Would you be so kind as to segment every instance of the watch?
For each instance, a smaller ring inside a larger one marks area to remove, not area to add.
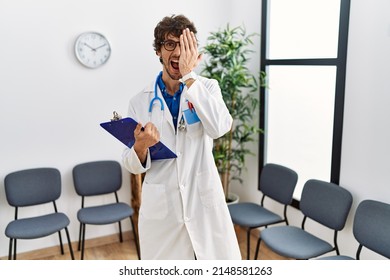
[[[191,72],[185,75],[181,78],[181,82],[185,83],[188,79],[195,79],[197,78],[197,74],[195,72],[191,71]]]
[[[85,66],[89,68],[96,68],[106,63],[109,58],[111,53],[111,49],[109,41],[107,40],[105,36],[97,32],[86,32],[79,35],[76,40],[75,45],[75,54],[80,63]]]

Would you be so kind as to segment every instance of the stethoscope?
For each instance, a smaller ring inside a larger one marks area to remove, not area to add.
[[[150,117],[151,116],[153,108],[154,102],[157,101],[160,103],[160,108],[163,113],[164,111],[164,103],[162,99],[158,96],[157,91],[159,75],[158,75],[155,82],[154,89],[154,98],[151,99],[148,112],[149,112]]]
[[[165,109],[163,100],[158,95],[157,89],[158,87],[158,81],[160,74],[156,77],[156,80],[154,86],[154,96],[151,100],[149,106],[148,114],[149,116],[149,121],[151,121],[152,114],[154,103],[157,102],[160,104],[160,110],[162,113],[161,124],[160,137],[162,136],[163,120],[165,116]],[[184,131],[186,128],[184,117],[182,116],[179,122],[178,128],[180,131]]]

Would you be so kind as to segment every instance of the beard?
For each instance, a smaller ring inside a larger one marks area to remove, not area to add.
[[[179,60],[177,59],[179,58],[169,58],[168,61],[162,60],[163,67],[165,71],[172,80],[178,80],[182,78],[182,76],[179,69],[178,62],[174,62]]]

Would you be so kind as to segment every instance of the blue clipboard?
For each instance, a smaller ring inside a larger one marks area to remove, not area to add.
[[[125,145],[130,148],[134,145],[135,140],[134,135],[134,131],[138,123],[134,119],[127,117],[129,118],[125,118],[117,120],[112,120],[108,122],[101,123],[100,126],[120,141]],[[157,160],[166,159],[177,158],[177,155],[173,152],[160,141],[160,142],[149,148],[150,155],[152,160]]]

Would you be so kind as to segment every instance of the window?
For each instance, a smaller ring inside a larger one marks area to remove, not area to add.
[[[339,183],[344,97],[346,55],[350,0],[263,0],[262,8],[261,61],[261,69],[267,73],[268,88],[262,88],[260,93],[261,101],[260,127],[266,132],[260,136],[260,168],[268,161],[285,165],[297,171],[299,178],[296,190],[294,194],[294,200],[299,201],[303,185],[308,179],[314,178]]]

